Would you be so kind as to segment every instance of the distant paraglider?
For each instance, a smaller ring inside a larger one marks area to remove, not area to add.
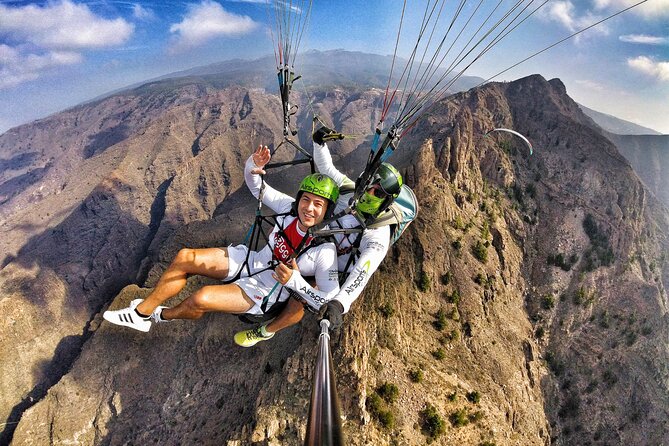
[[[533,147],[529,140],[519,132],[510,129],[504,128],[496,128],[489,131],[484,134],[484,137],[487,137],[490,133],[498,131],[501,132],[506,132],[514,135],[522,139],[525,143],[529,149],[529,152],[531,156],[533,153]]]

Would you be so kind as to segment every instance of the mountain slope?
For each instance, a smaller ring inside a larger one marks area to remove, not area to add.
[[[335,358],[349,444],[424,444],[428,434],[424,408],[434,405],[446,428],[435,444],[664,444],[667,412],[666,290],[667,213],[643,187],[628,163],[566,94],[563,84],[534,76],[511,83],[492,84],[446,99],[428,113],[405,138],[393,158],[420,199],[421,211],[346,318]],[[3,418],[8,421],[3,440],[13,437],[13,444],[75,443],[84,444],[296,444],[302,439],[318,330],[313,316],[252,349],[235,348],[231,334],[245,326],[232,316],[210,314],[200,321],[157,325],[146,335],[101,323],[100,311],[145,295],[181,246],[220,246],[240,239],[251,218],[254,204],[241,183],[241,165],[257,143],[279,143],[278,98],[256,90],[184,81],[178,86],[134,90],[44,121],[0,137],[1,156],[18,172],[36,162],[52,161],[44,176],[0,204],[8,234],[19,234],[6,244],[12,252],[0,274],[1,304],[9,322],[1,328]],[[316,110],[346,134],[371,134],[382,92],[330,88],[312,93]],[[370,145],[362,138],[332,143],[337,164],[356,172]],[[392,427],[384,427],[370,398],[384,382],[398,386],[398,400],[386,406],[395,419]],[[529,157],[523,144],[504,135],[482,138],[483,130],[501,126],[513,128],[530,137],[539,149]],[[267,181],[283,190],[293,190],[302,171],[295,169],[270,175]],[[311,117],[303,109],[298,117],[301,141],[307,148]],[[64,180],[83,184],[56,195],[48,186]],[[194,277],[180,298],[208,281]],[[87,151],[89,140],[113,142]],[[115,119],[128,105],[132,119]],[[34,215],[63,215],[40,223]],[[422,370],[422,382],[411,381]]]
[[[293,85],[294,94],[308,96],[328,86],[341,87],[358,91],[374,88],[386,88],[392,64],[392,57],[366,53],[341,50],[331,50],[325,51],[311,50],[300,55],[298,61],[299,68],[295,74],[300,77]],[[169,91],[176,86],[198,84],[202,86],[221,88],[233,86],[242,86],[250,88],[262,88],[271,92],[276,92],[278,88],[274,56],[267,56],[253,60],[235,59],[172,73],[113,92],[93,100],[92,102],[130,90],[134,90],[139,93],[164,89]],[[484,79],[474,76],[462,76],[452,86],[452,91],[463,91],[480,84]],[[442,74],[442,69],[435,72],[435,79]],[[400,74],[395,72],[393,79],[395,83]],[[398,58],[395,65],[407,62]],[[305,103],[310,102],[307,97]]]
[[[591,118],[601,127],[608,132],[620,135],[660,135],[660,133],[652,129],[641,126],[618,118],[613,116],[590,109],[580,104],[579,106],[585,114]]]

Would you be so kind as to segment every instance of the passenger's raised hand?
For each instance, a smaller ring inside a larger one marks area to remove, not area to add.
[[[267,172],[262,168],[268,163],[271,158],[271,154],[269,149],[267,146],[259,145],[255,152],[253,153],[252,157],[254,163],[257,167],[251,170],[251,173],[263,175]]]

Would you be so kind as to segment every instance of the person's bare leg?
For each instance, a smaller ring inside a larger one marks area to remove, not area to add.
[[[270,333],[275,333],[281,330],[297,323],[304,317],[304,308],[303,304],[293,298],[289,298],[287,305],[283,310],[276,318],[266,325],[265,330]]]
[[[254,304],[250,298],[244,293],[240,287],[234,284],[228,284],[224,285],[214,285],[206,286],[198,290],[175,307],[163,309],[161,316],[164,320],[183,319],[200,319],[205,313],[214,311],[219,312],[240,314],[245,312],[252,308]]]
[[[178,253],[168,268],[164,272],[150,295],[141,303],[136,308],[138,312],[148,316],[161,304],[168,299],[178,294],[186,284],[188,274],[195,274],[220,279],[227,277],[229,266],[227,248],[213,248],[197,249],[183,248]]]

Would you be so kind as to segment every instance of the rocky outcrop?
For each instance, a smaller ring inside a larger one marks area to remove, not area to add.
[[[668,216],[638,179],[627,162],[567,95],[561,82],[534,76],[511,83],[490,84],[439,103],[406,135],[394,157],[422,205],[418,218],[392,250],[346,318],[334,356],[348,444],[423,444],[430,440],[437,444],[666,444],[667,375],[665,261]],[[177,95],[173,104],[135,133],[103,150],[80,151],[81,166],[111,156],[115,166],[63,223],[28,249],[20,248],[0,273],[4,309],[11,317],[2,329],[2,363],[20,354],[22,374],[3,364],[3,407],[14,408],[1,416],[19,424],[11,432],[14,444],[300,444],[303,438],[318,330],[314,315],[250,350],[234,347],[232,334],[245,326],[234,316],[211,314],[199,321],[155,325],[147,335],[102,323],[98,312],[109,302],[114,309],[145,295],[181,246],[210,246],[239,240],[254,207],[241,186],[241,164],[256,143],[276,140],[278,100],[261,92],[233,89],[200,91],[190,102]],[[319,108],[348,133],[362,132],[376,119],[369,111],[380,96],[375,91],[314,93]],[[335,143],[337,162],[354,169],[368,149],[363,141]],[[532,139],[536,152],[530,157],[523,143],[503,134],[482,137],[493,127],[511,127]],[[397,400],[377,403],[381,385],[397,386]],[[294,179],[278,173],[267,180],[286,190],[296,187]],[[208,281],[193,277],[177,301]],[[71,233],[82,226],[92,233],[77,246]],[[443,432],[430,431],[425,409],[433,406],[432,428],[442,422]],[[11,165],[27,165],[40,157],[29,155]],[[72,256],[60,245],[77,247]]]

